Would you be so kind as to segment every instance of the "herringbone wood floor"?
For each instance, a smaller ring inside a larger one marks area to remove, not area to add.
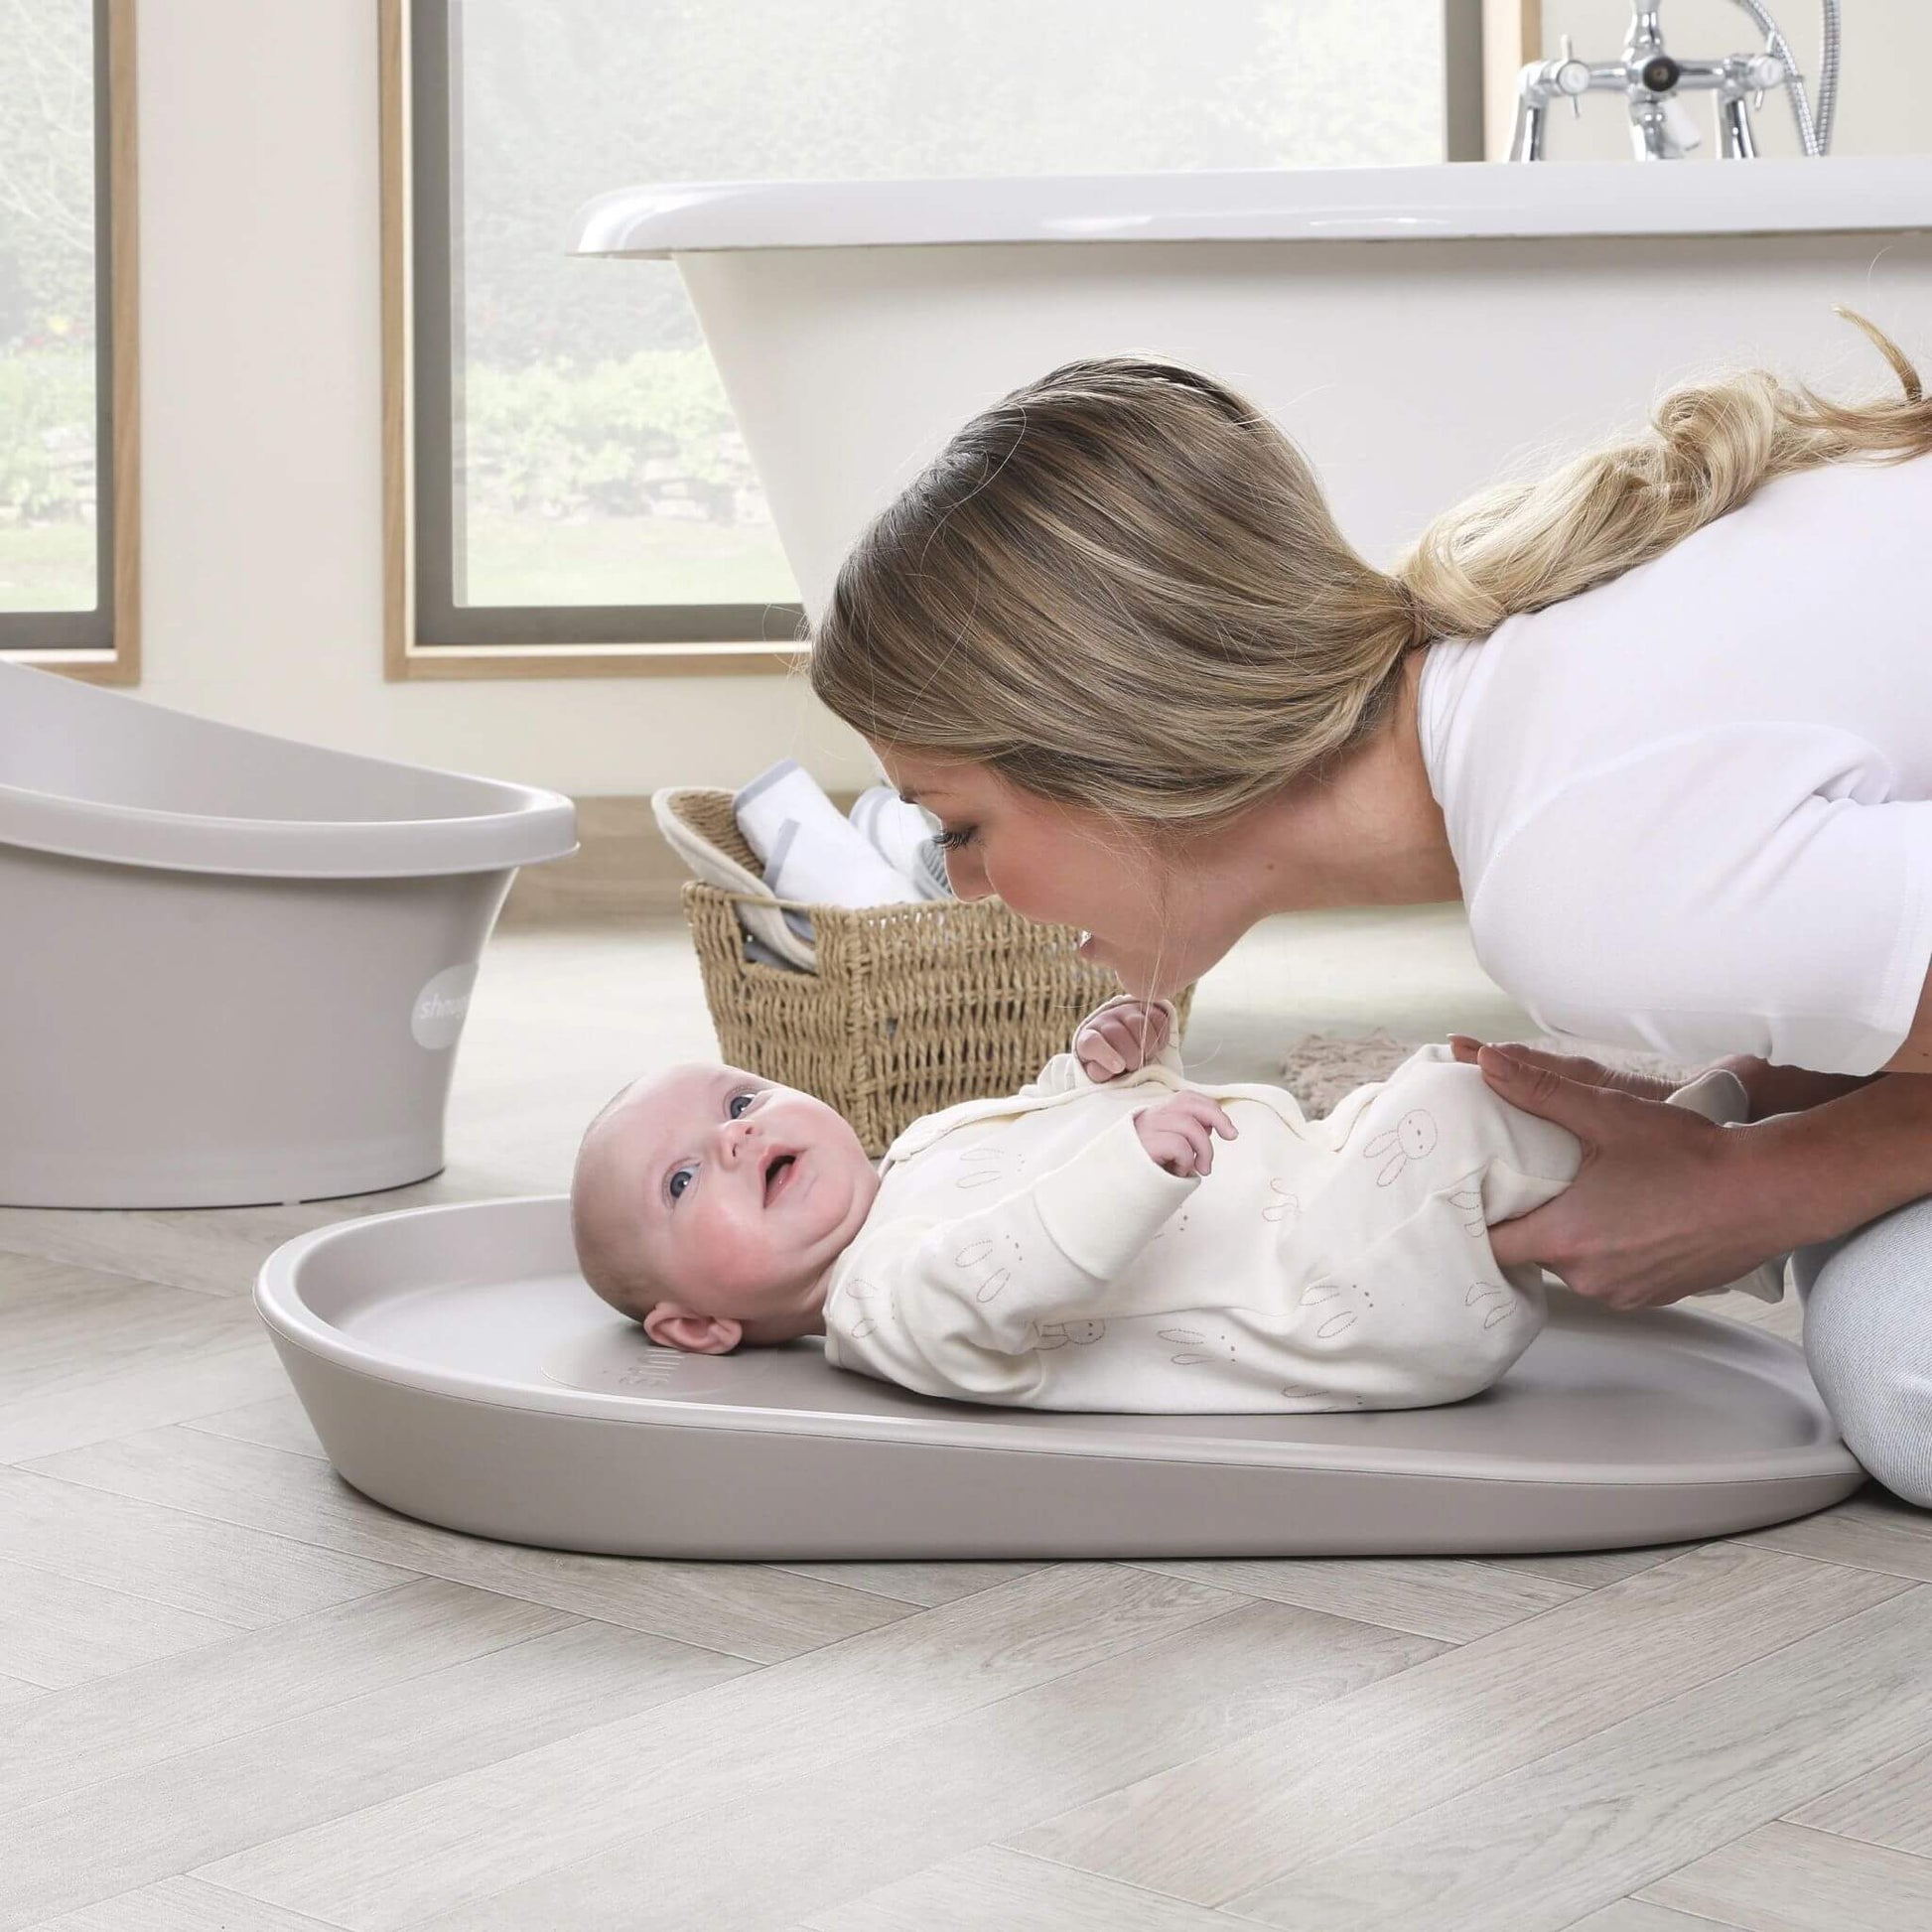
[[[348,1213],[562,1185],[578,1127],[622,1076],[654,1055],[710,1050],[700,997],[678,929],[506,932],[492,946],[460,1069],[447,1173],[405,1193],[305,1208],[130,1215],[0,1214],[0,1925],[83,1932],[296,1932],[296,1928],[623,1928],[1188,1932],[1247,1924],[1343,1932],[1921,1932],[1932,1925],[1932,1519],[1870,1491],[1819,1519],[1715,1546],[1504,1561],[745,1567],[595,1560],[484,1544],[394,1517],[346,1490],[324,1463],[244,1299],[259,1258],[292,1231]],[[1521,1031],[1443,913],[1287,922],[1254,937],[1202,989],[1189,1058],[1265,1078],[1298,1031]],[[1737,1311],[1794,1334],[1795,1310]]]

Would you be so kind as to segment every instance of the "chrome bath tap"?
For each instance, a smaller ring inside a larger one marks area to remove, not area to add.
[[[1692,91],[1716,92],[1723,155],[1732,160],[1757,156],[1751,113],[1768,91],[1782,86],[1790,99],[1803,153],[1816,158],[1828,152],[1836,97],[1840,45],[1840,0],[1823,0],[1823,39],[1816,114],[1788,43],[1762,0],[1735,0],[1767,36],[1764,51],[1710,60],[1677,60],[1665,47],[1657,0],[1637,0],[1620,62],[1590,63],[1575,58],[1569,35],[1563,37],[1561,58],[1529,64],[1521,70],[1512,161],[1544,160],[1545,120],[1552,104],[1567,97],[1580,118],[1584,94],[1594,91],[1617,91],[1627,98],[1634,153],[1638,160],[1680,159],[1702,143],[1698,128],[1679,96]]]

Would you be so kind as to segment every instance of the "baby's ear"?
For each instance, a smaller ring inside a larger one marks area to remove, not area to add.
[[[743,1324],[733,1317],[704,1314],[689,1311],[674,1303],[660,1302],[643,1316],[643,1325],[653,1342],[659,1345],[702,1354],[724,1354],[734,1350],[742,1338]]]

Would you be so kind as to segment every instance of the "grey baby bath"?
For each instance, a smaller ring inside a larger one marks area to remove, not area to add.
[[[1020,1411],[935,1399],[828,1366],[816,1339],[716,1358],[663,1350],[587,1289],[575,1266],[563,1196],[403,1210],[303,1235],[269,1257],[256,1301],[303,1403],[340,1474],[375,1501],[468,1534],[555,1548],[659,1558],[762,1560],[1378,1556],[1602,1549],[1708,1538],[1802,1516],[1843,1499],[1865,1479],[1837,1435],[1796,1347],[1757,1329],[1678,1309],[1608,1312],[1553,1287],[1546,1328],[1500,1383],[1473,1399],[1437,1408],[1341,1414],[1145,1415]]]
[[[445,1100],[479,958],[516,869],[575,850],[573,806],[552,792],[350,755],[208,721],[26,667],[0,664],[0,1205],[65,1207],[204,1207],[308,1199],[386,1188],[422,1178],[442,1167]]]

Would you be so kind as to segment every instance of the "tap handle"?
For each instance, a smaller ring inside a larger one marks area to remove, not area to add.
[[[1561,38],[1561,57],[1552,73],[1552,81],[1557,91],[1571,98],[1574,118],[1582,119],[1582,95],[1589,89],[1590,75],[1587,65],[1574,57],[1572,36],[1566,33]]]

